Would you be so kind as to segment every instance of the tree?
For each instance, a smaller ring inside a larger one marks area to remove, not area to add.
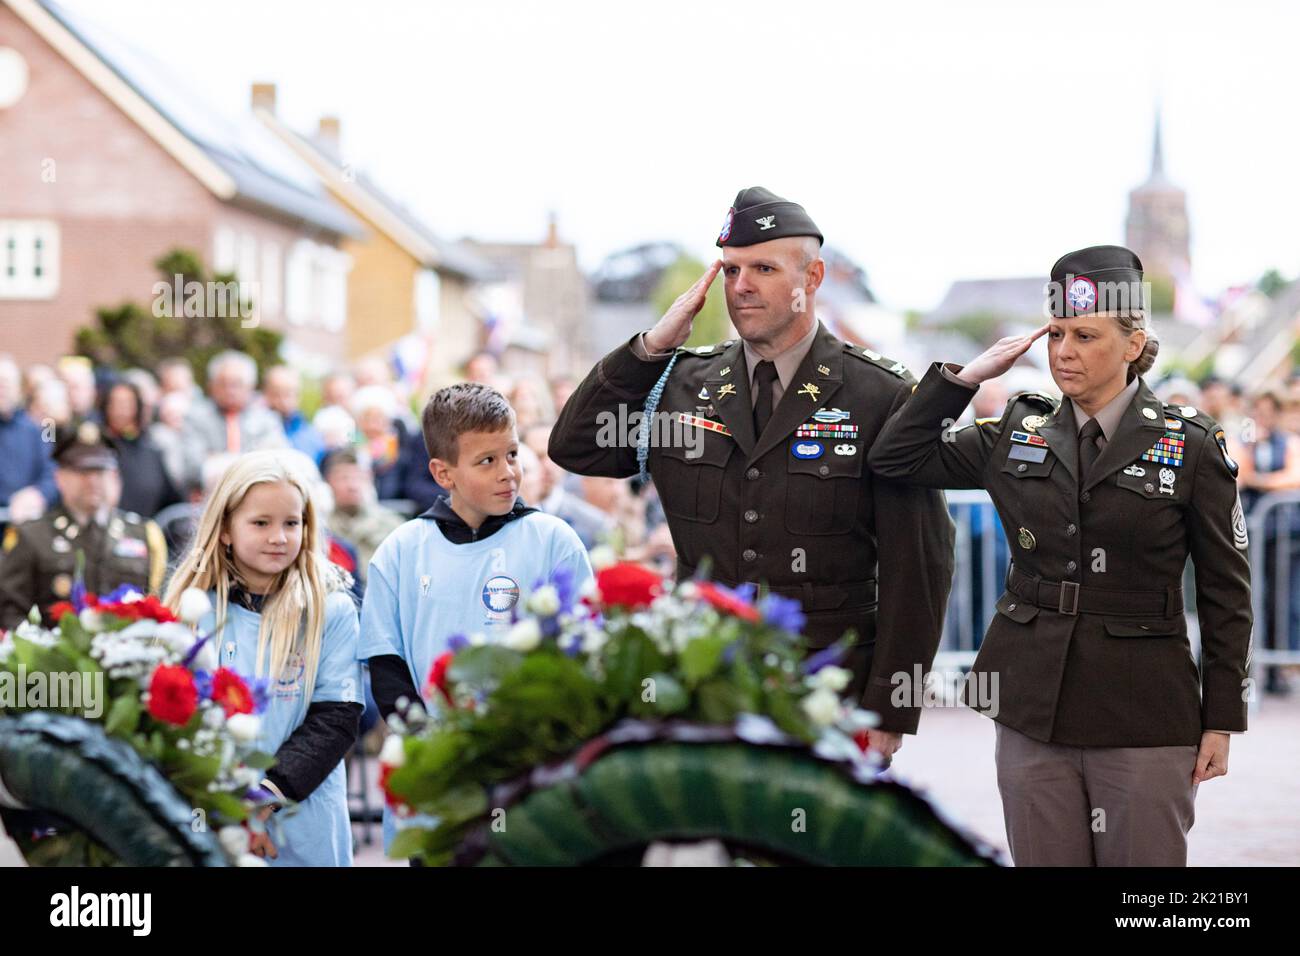
[[[223,350],[231,349],[246,353],[256,361],[261,372],[278,361],[282,335],[259,327],[244,327],[254,304],[241,293],[234,273],[209,275],[197,253],[183,248],[174,248],[154,262],[161,282],[154,301],[147,306],[132,302],[96,309],[96,323],[76,330],[76,351],[99,365],[116,368],[155,368],[162,359],[180,356],[188,360],[200,385],[205,385],[208,360]],[[184,295],[179,302],[173,293],[178,284]]]
[[[1281,291],[1291,283],[1276,269],[1270,269],[1260,279],[1257,284],[1259,291],[1272,299]]]
[[[707,269],[705,264],[688,255],[682,255],[666,268],[652,294],[650,300],[657,315],[663,315],[676,299],[700,278]],[[704,305],[695,320],[691,335],[685,344],[690,347],[717,343],[727,338],[730,331],[722,287],[723,278],[720,274],[710,288]]]

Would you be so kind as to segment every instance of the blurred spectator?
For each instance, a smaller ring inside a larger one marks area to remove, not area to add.
[[[334,406],[346,409],[350,406],[351,399],[356,390],[356,383],[349,373],[341,371],[335,371],[326,375],[322,382],[322,395],[321,404],[322,408]]]
[[[550,384],[550,390],[551,400],[554,411],[553,417],[557,417],[579,384],[576,378],[566,375],[552,377]]]
[[[611,516],[566,489],[563,480],[565,472],[548,457],[547,450],[551,427],[547,425],[536,425],[520,433],[523,437],[523,448],[527,448],[537,463],[538,480],[536,484],[535,499],[523,496],[527,503],[559,518],[571,526],[586,548],[590,549],[605,539],[615,526]]]
[[[396,414],[398,404],[391,391],[379,385],[371,385],[360,388],[352,398],[352,409],[363,446],[369,457],[378,498],[382,500],[405,499],[415,502],[416,514],[425,510],[443,493],[427,470],[429,460],[420,430],[411,430]]]
[[[58,361],[58,374],[66,386],[72,419],[78,421],[94,417],[97,412],[97,391],[93,365],[90,360],[82,356],[65,356]]]
[[[999,418],[1004,411],[1009,395],[1006,385],[1000,379],[992,379],[981,384],[974,397],[971,404],[974,419],[990,418]]]
[[[301,385],[298,372],[288,366],[278,365],[267,370],[263,382],[263,396],[268,407],[280,416],[281,424],[290,446],[306,454],[315,462],[319,462],[325,451],[322,436],[305,417],[300,410],[300,399]]]
[[[206,458],[201,466],[199,483],[191,488],[188,500],[165,509],[155,519],[165,537],[173,569],[184,558],[196,532],[205,501],[215,489],[220,480],[238,456],[226,453],[219,453]]]
[[[1230,386],[1220,378],[1210,376],[1203,380],[1200,386],[1201,397],[1199,407],[1218,422],[1225,430],[1225,434],[1234,435],[1239,434],[1240,415]]]
[[[256,361],[242,352],[230,350],[215,355],[208,365],[208,387],[210,398],[199,399],[192,405],[187,426],[196,430],[202,441],[206,453],[227,452],[238,454],[261,449],[287,447],[287,442],[278,416],[267,408],[253,403],[257,374]]]
[[[142,402],[142,419],[146,428],[156,420],[159,401],[161,397],[161,391],[157,381],[151,373],[141,368],[132,368],[123,373],[121,378],[135,386]]]
[[[329,405],[320,409],[313,418],[312,425],[321,437],[323,449],[325,453],[338,449],[350,447],[357,441],[357,430],[355,420],[345,407]]]
[[[507,397],[516,415],[516,427],[521,435],[528,429],[545,421],[552,420],[543,406],[543,399],[530,379],[520,379],[514,385]]]
[[[206,453],[202,439],[195,431],[185,428],[192,400],[190,395],[183,391],[163,392],[158,406],[157,419],[149,428],[147,434],[162,455],[164,466],[174,487],[186,498],[191,488],[201,486],[201,471]]]
[[[1166,380],[1155,389],[1156,395],[1163,401],[1172,405],[1198,407],[1201,403],[1201,398],[1198,387],[1186,378],[1175,377]]]
[[[40,386],[45,382],[58,377],[50,365],[38,364],[28,367],[22,374],[23,381],[22,386],[23,406],[28,407],[33,403]]]
[[[0,459],[4,464],[0,469],[0,507],[9,509],[9,523],[18,524],[38,517],[55,501],[56,491],[50,443],[43,440],[41,427],[22,409],[21,378],[17,364],[8,356],[0,355]]]
[[[62,379],[54,377],[40,383],[28,410],[29,416],[49,434],[51,428],[61,428],[70,424],[74,419],[66,385]]]
[[[122,488],[118,505],[122,510],[151,518],[164,508],[180,501],[181,496],[166,469],[163,453],[146,433],[146,411],[138,388],[130,382],[119,380],[105,390],[99,411],[105,438],[117,455]]]
[[[1283,430],[1280,420],[1283,408],[1281,396],[1276,391],[1266,391],[1255,396],[1251,403],[1251,421],[1244,429],[1237,456],[1239,463],[1238,485],[1242,488],[1242,500],[1247,512],[1262,495],[1270,491],[1300,488],[1300,438]]]
[[[334,509],[328,520],[329,530],[353,546],[357,553],[357,575],[364,586],[370,561],[379,544],[405,520],[403,516],[379,505],[374,482],[369,469],[355,450],[344,448],[326,454],[321,464],[321,472],[333,494]]]
[[[183,395],[192,402],[201,398],[202,394],[194,381],[193,370],[189,361],[182,357],[173,357],[162,360],[159,364],[158,369],[160,388],[163,395],[178,393]]]
[[[487,351],[481,351],[476,353],[467,360],[465,368],[465,376],[468,381],[489,384],[494,384],[500,373],[499,364],[495,355]]]

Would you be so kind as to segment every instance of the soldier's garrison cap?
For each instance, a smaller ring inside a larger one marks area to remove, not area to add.
[[[823,242],[823,235],[801,205],[784,199],[761,186],[744,188],[737,194],[716,242],[717,246],[747,246],[779,238],[798,236],[812,236]]]
[[[55,445],[52,455],[56,463],[61,467],[79,470],[105,470],[118,468],[118,456],[105,438],[99,425],[92,421],[83,421],[79,424],[62,428],[56,432]]]
[[[1143,289],[1143,268],[1140,259],[1130,250],[1121,246],[1101,245],[1086,248],[1066,254],[1053,265],[1048,286],[1048,310],[1053,317],[1062,318],[1091,313],[1128,313],[1144,309],[1146,305]]]

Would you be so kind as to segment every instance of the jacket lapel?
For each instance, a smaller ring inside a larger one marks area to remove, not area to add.
[[[708,395],[707,401],[694,396],[697,401],[712,404],[717,415],[726,425],[736,443],[747,456],[754,445],[752,401],[750,397],[749,376],[745,361],[742,343],[738,338],[735,344],[720,355],[711,366],[704,382],[704,387]]]
[[[1057,409],[1037,431],[1048,443],[1050,449],[1063,464],[1077,484],[1079,471],[1077,430],[1072,407],[1068,401],[1062,400]],[[1012,430],[1029,431],[1019,422],[1008,423]]]
[[[1156,443],[1165,432],[1165,416],[1163,406],[1146,385],[1144,381],[1140,381],[1138,392],[1125,410],[1115,433],[1108,442],[1095,462],[1092,473],[1081,490],[1088,490],[1099,483],[1116,470],[1131,463]]]
[[[787,438],[815,412],[824,406],[843,384],[844,344],[819,323],[819,330],[809,350],[790,381],[765,430],[748,456],[749,463],[756,461]]]

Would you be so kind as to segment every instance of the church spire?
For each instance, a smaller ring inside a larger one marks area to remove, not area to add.
[[[1164,175],[1163,160],[1161,112],[1158,105],[1155,118],[1152,163],[1150,179],[1154,180],[1163,179]]]

